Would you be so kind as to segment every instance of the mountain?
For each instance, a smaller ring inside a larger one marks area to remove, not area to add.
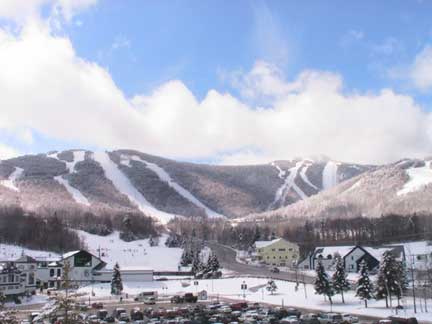
[[[0,166],[0,205],[19,205],[28,210],[36,211],[42,209],[54,210],[72,208],[92,211],[96,213],[106,210],[122,211],[139,210],[148,215],[153,216],[165,223],[176,215],[186,216],[235,218],[254,213],[259,213],[283,207],[308,198],[375,167],[337,162],[324,158],[283,160],[261,165],[243,166],[223,166],[180,162],[130,150],[119,150],[111,152],[93,152],[81,150],[70,150],[36,155],[29,155],[1,161]]]
[[[271,211],[250,215],[242,220],[283,220],[297,218],[330,218],[342,218],[359,216],[376,217],[385,214],[432,214],[432,158],[425,159],[406,159],[393,163],[370,169],[327,190],[305,200]]]

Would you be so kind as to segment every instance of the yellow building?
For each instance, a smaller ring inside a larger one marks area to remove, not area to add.
[[[297,262],[299,257],[299,246],[296,244],[285,240],[281,238],[270,241],[256,241],[255,245],[257,257],[259,261],[269,265],[278,266],[282,266],[291,267],[293,264],[293,262]]]

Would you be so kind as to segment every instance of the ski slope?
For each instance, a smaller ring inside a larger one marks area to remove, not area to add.
[[[200,208],[204,209],[208,217],[224,217],[224,216],[214,211],[205,205],[200,201],[191,193],[186,189],[174,181],[168,173],[162,168],[156,164],[146,161],[137,156],[131,156],[130,159],[136,161],[143,163],[146,167],[156,173],[161,181],[165,182],[179,194],[186,199],[196,206]]]
[[[323,175],[322,173],[323,178],[322,180],[323,188],[324,190],[333,187],[338,184],[338,178],[337,176],[338,166],[335,162],[331,161],[328,161],[323,170]]]
[[[16,182],[21,176],[24,170],[20,168],[16,167],[15,169],[10,175],[7,180],[2,180],[0,181],[0,185],[1,185],[11,190],[19,192],[19,188],[17,187]]]
[[[306,174],[307,171],[310,165],[311,164],[305,164],[305,165],[301,170],[299,174],[303,181],[311,187],[319,191],[319,188],[314,185],[308,178]]]
[[[293,189],[296,193],[301,199],[305,199],[309,197],[295,184],[295,178],[297,177],[299,169],[302,167],[302,162],[297,162],[295,166],[289,169],[289,173],[287,177],[285,177],[286,172],[281,169],[274,161],[270,164],[275,167],[278,171],[279,178],[283,179],[284,183],[280,186],[276,192],[274,201],[270,204],[269,209],[271,209],[277,205],[283,206],[283,204],[290,189]]]
[[[77,230],[78,235],[80,236],[90,252],[95,255],[100,257],[103,261],[107,263],[107,268],[112,268],[117,261],[121,268],[128,269],[136,267],[146,267],[158,271],[177,271],[181,257],[182,253],[182,248],[169,248],[165,246],[167,235],[160,237],[158,246],[150,247],[148,239],[129,242],[121,240],[117,231],[107,236],[100,236],[87,233],[83,231]]]
[[[118,191],[128,197],[132,203],[136,204],[140,211],[159,220],[162,224],[166,224],[176,216],[162,211],[161,211],[152,206],[134,186],[129,179],[110,158],[107,152],[95,152],[93,155],[93,159],[100,164],[104,171],[106,176],[113,184]]]
[[[79,190],[71,185],[67,179],[63,178],[63,176],[57,176],[53,178],[60,184],[64,186],[66,190],[70,193],[75,202],[86,206],[90,206],[90,202]],[[71,162],[66,161],[59,159],[57,152],[48,156],[54,158],[66,164],[66,168],[67,168],[69,173],[72,174],[76,172],[75,167],[77,163],[84,161],[85,157],[85,151],[73,151],[73,161]]]
[[[426,161],[424,167],[410,168],[405,171],[409,175],[409,180],[405,183],[402,189],[397,192],[397,195],[403,195],[417,191],[421,190],[426,186],[432,183],[432,176],[431,161]]]

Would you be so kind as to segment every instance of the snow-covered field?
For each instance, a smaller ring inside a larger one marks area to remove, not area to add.
[[[230,279],[208,280],[198,280],[199,286],[191,285],[187,287],[182,286],[182,281],[178,280],[174,280],[162,282],[138,283],[124,283],[124,289],[123,293],[134,295],[144,291],[158,291],[159,296],[181,293],[205,290],[214,297],[218,296],[235,299],[243,299],[241,285],[244,280],[248,287],[246,295],[246,300],[254,302],[263,302],[278,305],[283,305],[303,308],[307,308],[319,311],[330,311],[330,307],[328,302],[324,300],[323,296],[315,295],[312,285],[306,285],[306,295],[302,284],[296,292],[295,288],[295,283],[275,280],[278,287],[277,292],[273,295],[266,291],[264,287],[267,281],[265,279],[251,278],[234,278]],[[364,303],[354,296],[354,292],[349,292],[345,294],[346,304],[342,304],[340,296],[335,296],[334,299],[333,311],[361,315],[384,317],[394,314],[392,310],[385,308],[385,302],[371,300],[367,309],[364,308]],[[110,284],[99,284],[93,286],[96,297],[106,297],[110,296]],[[402,303],[406,309],[399,314],[405,316],[414,316],[412,309],[412,298],[405,298]],[[424,320],[431,320],[431,313],[417,313],[415,316],[419,319]],[[80,292],[89,293],[92,291],[92,287],[88,286],[80,289]],[[427,301],[430,304],[432,300]]]
[[[182,252],[182,248],[169,248],[164,245],[168,235],[164,235],[159,238],[159,246],[151,247],[148,239],[130,242],[126,242],[120,239],[117,231],[107,236],[101,236],[95,235],[82,231],[77,231],[79,235],[83,240],[89,251],[98,257],[100,249],[100,256],[102,260],[108,263],[107,267],[111,268],[117,261],[121,268],[140,267],[147,267],[157,271],[177,271]]]
[[[14,245],[6,244],[0,244],[0,261],[5,261],[14,260],[22,256],[22,254],[36,258],[41,259],[54,260],[60,257],[56,253],[44,251],[34,250],[29,249]]]

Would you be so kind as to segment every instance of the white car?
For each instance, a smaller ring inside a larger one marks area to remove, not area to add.
[[[353,324],[359,322],[359,318],[350,314],[342,314],[342,316],[343,320]]]
[[[299,324],[299,320],[298,320],[297,316],[291,315],[293,316],[289,316],[282,319],[280,321],[281,324]]]

